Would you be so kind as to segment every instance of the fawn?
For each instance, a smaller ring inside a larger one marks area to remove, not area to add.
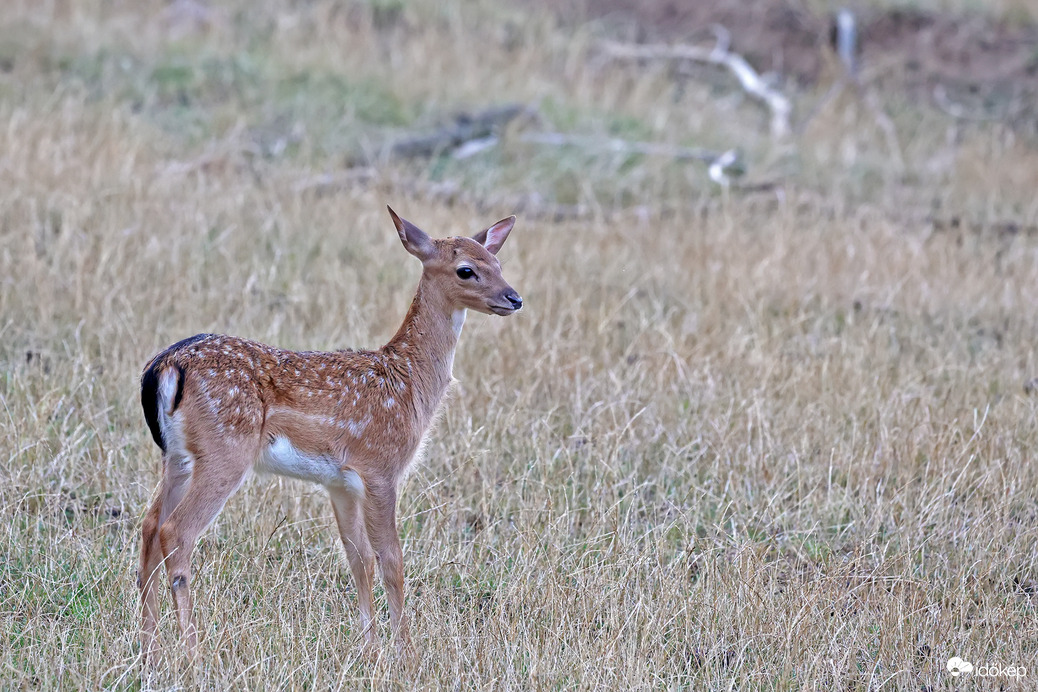
[[[471,237],[435,239],[388,209],[404,248],[422,262],[423,270],[413,302],[395,337],[377,351],[294,352],[231,336],[200,334],[170,346],[147,363],[141,379],[141,401],[151,434],[162,451],[163,472],[154,500],[144,518],[138,579],[142,613],[142,646],[145,658],[155,653],[158,609],[157,572],[164,563],[181,633],[189,658],[196,659],[197,631],[192,612],[190,559],[199,535],[210,525],[252,469],[315,482],[327,489],[358,595],[361,628],[367,645],[375,644],[372,586],[376,559],[380,564],[394,638],[401,649],[409,641],[404,613],[403,563],[395,516],[398,484],[423,443],[423,438],[452,379],[453,358],[467,309],[507,316],[522,308],[522,299],[503,278],[497,255],[514,225],[514,215]]]

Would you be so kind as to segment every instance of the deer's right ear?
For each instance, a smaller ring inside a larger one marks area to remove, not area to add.
[[[435,255],[435,248],[431,239],[426,233],[408,221],[401,218],[387,205],[388,210],[392,218],[401,241],[406,250],[423,262]]]

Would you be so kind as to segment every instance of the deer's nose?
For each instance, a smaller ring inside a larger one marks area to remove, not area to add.
[[[511,305],[514,310],[518,310],[522,308],[523,304],[523,300],[517,293],[513,291],[505,295],[505,298],[509,301]]]

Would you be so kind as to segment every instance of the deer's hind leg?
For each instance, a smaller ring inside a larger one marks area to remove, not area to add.
[[[163,455],[163,475],[153,501],[146,514],[142,525],[141,552],[137,580],[141,601],[141,631],[142,653],[146,660],[154,655],[156,648],[157,625],[159,616],[158,573],[163,560],[158,533],[162,524],[183,498],[190,482],[191,460],[189,456],[174,451]]]
[[[190,585],[192,552],[199,537],[221,512],[226,502],[241,486],[259,451],[259,440],[250,438],[212,440],[196,445],[199,449],[186,493],[159,528],[159,541],[166,568],[181,633],[189,658],[196,659],[197,631],[192,612],[192,601]]]

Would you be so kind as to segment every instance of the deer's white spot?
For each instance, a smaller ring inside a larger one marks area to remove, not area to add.
[[[347,422],[347,428],[354,437],[360,437],[370,422],[370,417],[367,417],[359,421],[355,420],[351,420]]]
[[[392,397],[388,397],[383,404],[386,409],[390,409],[394,407],[396,403],[395,399]]]

